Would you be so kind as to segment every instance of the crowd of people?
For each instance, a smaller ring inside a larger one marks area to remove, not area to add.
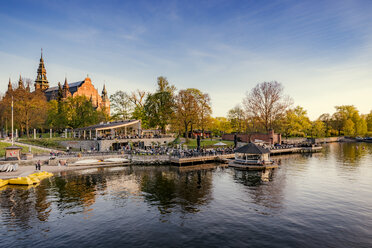
[[[138,155],[166,155],[181,158],[187,157],[208,156],[213,156],[226,154],[230,154],[234,153],[234,149],[229,147],[225,148],[198,149],[183,149],[164,147],[156,147],[158,148],[136,149],[124,149],[125,154]]]

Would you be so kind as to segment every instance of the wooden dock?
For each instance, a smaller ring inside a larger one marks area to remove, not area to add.
[[[264,165],[247,165],[239,164],[231,162],[230,164],[229,162],[229,167],[233,167],[240,170],[253,170],[257,171],[269,169],[273,169],[278,168],[278,164]]]
[[[179,166],[186,165],[191,165],[209,162],[220,161],[218,162],[226,160],[230,158],[234,158],[235,156],[235,154],[223,154],[225,155],[221,155],[203,156],[194,157],[180,158],[171,158],[170,161],[171,163]]]
[[[322,148],[321,146],[317,146],[315,147],[296,147],[281,149],[274,149],[270,150],[270,155],[291,154],[292,153],[311,153],[318,152],[322,150]]]

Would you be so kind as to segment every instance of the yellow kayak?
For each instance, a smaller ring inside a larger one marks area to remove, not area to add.
[[[40,179],[36,176],[30,175],[27,177],[32,180],[33,184],[40,183]]]
[[[0,179],[0,187],[2,187],[8,184],[8,180],[6,180]]]
[[[19,178],[9,179],[8,182],[9,184],[16,185],[31,185],[35,183],[28,177],[17,177]]]
[[[30,176],[34,176],[38,178],[40,180],[42,180],[49,177],[53,176],[53,174],[48,172],[43,171],[45,172],[40,172],[29,175]]]

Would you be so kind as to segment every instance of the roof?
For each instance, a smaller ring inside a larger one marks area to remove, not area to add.
[[[17,146],[13,145],[11,146],[5,147],[6,150],[10,149],[8,150],[13,149],[22,149],[22,147]]]
[[[80,81],[76,82],[67,84],[69,85],[69,89],[71,93],[72,94],[77,91],[77,88],[81,86],[84,82],[85,81]],[[58,91],[58,86],[54,86],[56,87],[51,87],[46,90],[45,93],[51,92]]]
[[[75,131],[94,130],[105,130],[118,128],[132,125],[141,122],[138,120],[125,120],[123,121],[119,121],[103,123],[90,126],[86,127],[80,128],[75,129]]]
[[[263,154],[270,153],[270,150],[262,147],[263,146],[257,146],[256,144],[252,143],[248,143],[248,144],[241,147],[235,150],[236,153],[256,154]]]

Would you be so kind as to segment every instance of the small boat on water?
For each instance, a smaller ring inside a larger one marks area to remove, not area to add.
[[[261,146],[259,146],[253,143],[250,143],[246,145],[239,148],[235,150],[235,159],[229,163],[229,166],[240,169],[253,170],[262,170],[269,169],[278,168],[278,165],[271,160],[270,159],[270,150]]]
[[[107,158],[109,159],[105,159],[104,162],[111,162],[124,163],[129,162],[131,161],[125,158]]]
[[[96,164],[100,162],[99,160],[95,159],[86,159],[84,160],[80,160],[75,162],[74,165],[85,165]]]
[[[131,161],[125,158],[108,158],[103,160],[92,159],[88,159],[76,161],[73,165],[112,165],[129,163]]]
[[[0,179],[0,188],[8,184],[8,180],[6,180]]]

